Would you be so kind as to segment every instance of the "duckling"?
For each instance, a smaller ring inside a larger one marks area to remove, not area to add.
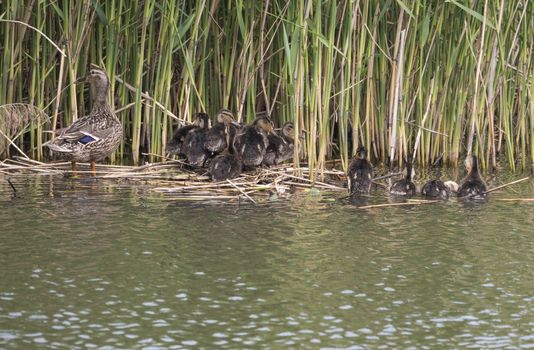
[[[449,180],[444,183],[449,189],[450,192],[453,193],[457,193],[459,186],[455,181],[453,181]]]
[[[268,134],[268,146],[265,154],[263,158],[263,165],[269,166],[276,165],[277,151],[280,149],[284,149],[286,145],[285,140],[281,136],[276,133]]]
[[[190,124],[179,128],[174,133],[172,138],[167,144],[167,155],[178,155],[182,157],[186,157],[183,151],[183,145],[185,138],[190,131],[198,126],[194,124]]]
[[[204,142],[210,126],[210,120],[208,115],[204,113],[197,113],[194,118],[194,123],[196,127],[189,131],[186,136],[183,143],[182,150],[186,157],[189,164],[200,167],[204,166],[207,159],[208,155],[204,148]]]
[[[238,158],[240,158],[244,167],[251,168],[261,165],[269,143],[267,135],[273,133],[273,124],[269,117],[259,117],[254,120],[252,124],[244,127],[236,134],[233,145],[235,151]]]
[[[460,186],[457,193],[458,197],[463,197],[467,196],[472,197],[485,198],[487,194],[486,193],[486,186],[481,177],[479,173],[478,166],[478,160],[476,156],[470,155],[465,160],[465,167],[468,173],[462,184]]]
[[[231,111],[223,108],[219,112],[216,117],[217,121],[213,127],[207,132],[206,139],[204,143],[204,147],[211,155],[215,155],[220,153],[224,151],[229,145],[228,140],[232,141],[238,128]]]
[[[282,136],[275,133],[269,134],[268,137],[269,144],[266,150],[266,153],[264,157],[263,164],[267,165],[267,166],[279,164],[293,157],[294,147],[294,127],[292,122],[286,122],[282,128]]]
[[[406,164],[406,174],[405,178],[395,182],[391,187],[389,191],[391,195],[400,196],[411,196],[415,195],[416,191],[416,187],[413,182],[414,172],[411,162],[408,161]]]
[[[367,159],[367,151],[365,147],[361,146],[357,150],[356,154],[354,158],[351,162],[349,166],[347,177],[348,183],[348,188],[351,195],[359,193],[368,193],[371,187],[373,175],[373,168]]]
[[[422,195],[427,197],[447,199],[450,194],[450,190],[448,186],[444,182],[440,180],[430,180],[426,182],[421,191]]]
[[[210,165],[209,172],[213,181],[223,181],[227,179],[232,179],[237,177],[241,174],[242,168],[242,162],[233,154],[232,154],[226,149],[222,154],[218,155],[211,161]]]

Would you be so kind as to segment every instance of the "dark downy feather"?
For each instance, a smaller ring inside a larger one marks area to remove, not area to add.
[[[234,142],[234,149],[237,155],[241,160],[244,166],[251,168],[261,165],[268,145],[267,133],[272,133],[272,122],[267,117],[260,117],[255,120],[252,125],[246,126],[236,134]]]
[[[227,148],[226,124],[217,122],[213,127],[208,130],[206,134],[206,138],[204,144],[206,151],[213,155],[220,153]]]
[[[349,194],[367,193],[369,192],[372,184],[373,172],[373,168],[367,159],[367,150],[363,147],[359,147],[357,151],[357,155],[350,163],[347,175]]]
[[[210,123],[209,116],[204,113],[197,113],[194,120],[196,127],[188,132],[184,140],[182,148],[189,164],[199,167],[203,167],[208,158],[208,154],[203,146],[205,142]]]
[[[226,152],[217,156],[211,161],[210,165],[209,172],[213,181],[223,181],[227,179],[232,179],[237,177],[241,174],[242,168],[242,164],[240,160],[232,154]]]
[[[281,136],[274,133],[268,135],[268,140],[269,144],[266,150],[266,153],[264,157],[263,164],[270,166],[280,164],[287,160],[292,158],[294,150],[293,131],[293,123],[287,121],[282,128]]]
[[[421,191],[421,195],[431,198],[438,198],[447,199],[450,194],[450,188],[445,185],[443,181],[439,180],[431,180],[426,182]]]
[[[487,189],[485,184],[481,178],[478,168],[478,160],[476,156],[468,156],[465,161],[465,166],[468,174],[460,186],[457,193],[458,197],[466,197],[466,196],[474,198],[485,198]]]
[[[413,180],[413,171],[411,163],[407,161],[406,168],[406,174],[405,178],[395,182],[390,189],[390,194],[397,196],[412,196],[416,194],[416,187],[412,180]]]
[[[263,164],[269,166],[278,164],[277,161],[279,157],[277,156],[285,151],[284,150],[288,148],[286,141],[280,136],[276,134],[269,134],[268,137],[268,147],[266,148],[266,152],[263,160]]]
[[[183,152],[183,144],[186,137],[189,131],[193,130],[196,126],[192,124],[181,127],[174,132],[172,139],[168,142],[167,147],[167,152],[169,155],[173,155],[186,156]]]

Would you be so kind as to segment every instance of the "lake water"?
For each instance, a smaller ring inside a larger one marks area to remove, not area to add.
[[[174,201],[150,190],[149,186],[101,180],[76,180],[59,177],[11,178],[18,190],[16,198],[4,177],[0,177],[0,349],[47,347],[75,349],[256,348],[534,348],[534,203],[499,201],[504,198],[534,197],[534,187],[531,180],[492,194],[486,202],[462,203],[455,200],[419,206],[361,209],[345,201],[331,200],[341,193],[300,193],[289,198],[256,205]],[[498,177],[495,184],[522,177],[518,175]],[[388,202],[385,197],[377,195],[370,203]]]

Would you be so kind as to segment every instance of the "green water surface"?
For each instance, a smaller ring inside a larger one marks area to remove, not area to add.
[[[153,192],[147,185],[100,180],[75,180],[58,177],[13,178],[17,196],[0,174],[0,349],[56,348],[61,349],[129,349],[352,348],[534,348],[534,203],[506,202],[501,198],[534,197],[534,187],[531,180],[491,195],[487,202],[462,203],[455,200],[429,205],[368,209],[360,209],[353,203],[331,199],[343,194],[297,194],[289,198],[257,205],[175,201]],[[368,200],[370,204],[388,202],[381,192]],[[504,177],[495,183],[503,183],[519,177]]]

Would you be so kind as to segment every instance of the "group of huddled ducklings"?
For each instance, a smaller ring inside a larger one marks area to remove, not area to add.
[[[429,198],[439,198],[446,199],[454,193],[459,197],[480,198],[484,198],[487,193],[486,186],[480,175],[478,168],[478,161],[476,156],[470,155],[465,159],[465,166],[467,174],[459,187],[455,181],[448,181],[444,182],[438,179],[434,179],[425,183],[421,190],[422,195]],[[367,150],[363,147],[359,147],[354,158],[350,164],[347,176],[349,191],[351,195],[364,194],[369,192],[371,188],[373,177],[373,168],[371,164],[367,159]],[[413,181],[414,173],[411,162],[407,162],[405,172],[405,177],[393,183],[389,188],[389,193],[393,196],[404,196],[408,197],[416,194],[416,186]]]
[[[269,166],[279,164],[293,157],[294,144],[293,133],[293,124],[289,122],[284,124],[279,135],[274,129],[274,124],[268,116],[259,116],[249,125],[242,125],[236,122],[231,111],[223,108],[216,116],[216,123],[212,126],[208,115],[204,113],[198,113],[194,115],[192,124],[177,129],[167,146],[168,154],[184,157],[191,166],[207,168],[213,181],[222,181],[238,177],[243,170],[249,170],[262,165]]]

